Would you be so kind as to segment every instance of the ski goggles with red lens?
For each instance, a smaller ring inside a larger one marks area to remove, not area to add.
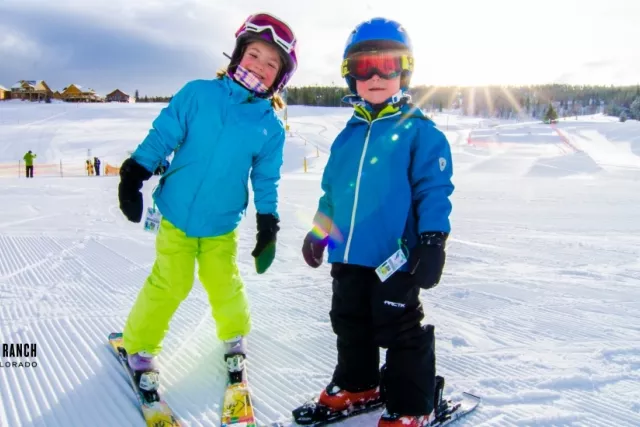
[[[270,31],[272,40],[288,53],[291,53],[295,47],[296,41],[295,36],[289,26],[274,16],[264,13],[251,15],[241,26],[236,33],[236,38],[240,35],[248,31],[250,32],[261,33],[265,31]]]
[[[403,71],[413,71],[413,58],[409,55],[386,51],[384,52],[365,52],[356,54],[345,59],[342,65],[342,77],[350,76],[357,80],[369,80],[374,74],[385,79],[392,79],[401,75]]]

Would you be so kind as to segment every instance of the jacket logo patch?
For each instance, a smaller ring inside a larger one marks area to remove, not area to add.
[[[445,158],[441,157],[440,159],[439,157],[439,165],[440,171],[444,171],[445,167],[446,169],[447,162]]]
[[[386,300],[385,299],[384,304],[387,305],[398,308],[404,308],[405,306],[405,304],[394,302]]]

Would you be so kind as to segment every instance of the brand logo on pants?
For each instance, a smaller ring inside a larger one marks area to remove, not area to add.
[[[405,306],[405,304],[394,302],[386,300],[385,299],[384,304],[387,305],[398,308],[404,308]]]

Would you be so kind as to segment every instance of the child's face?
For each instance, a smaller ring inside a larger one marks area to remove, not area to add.
[[[356,80],[356,89],[359,96],[365,100],[372,104],[379,104],[384,102],[400,90],[401,82],[401,78],[400,76],[390,79],[384,79],[375,74],[371,78],[365,81]]]
[[[281,60],[276,47],[261,41],[254,41],[248,45],[242,58],[239,65],[253,73],[263,84],[269,88],[273,85],[281,66]]]

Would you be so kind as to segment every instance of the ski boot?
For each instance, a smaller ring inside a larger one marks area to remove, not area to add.
[[[350,392],[342,389],[334,383],[330,383],[321,393],[318,402],[333,411],[342,411],[354,406],[364,406],[371,402],[375,402],[380,400],[380,392],[378,387],[372,388],[367,390],[356,392]]]
[[[226,362],[229,376],[229,384],[241,383],[246,381],[245,358],[246,360],[246,340],[241,336],[240,336],[224,341],[225,349],[225,353],[224,357]]]
[[[447,401],[443,399],[444,382],[444,378],[436,375],[434,399],[434,408],[429,415],[413,416],[391,413],[390,414],[386,408],[381,416],[378,427],[427,427],[433,425],[438,421],[441,421],[439,415],[446,413],[448,406]]]
[[[155,402],[159,401],[158,388],[159,390],[159,374],[158,365],[155,357],[149,353],[143,352],[139,352],[127,356],[127,360],[134,377],[134,379],[145,401],[150,402]]]
[[[321,392],[319,398],[308,401],[300,407],[293,410],[293,417],[298,424],[303,425],[334,422],[342,419],[375,409],[383,404],[379,387],[375,387],[359,391],[350,391],[344,390],[332,382]]]
[[[378,427],[427,427],[432,425],[436,419],[434,411],[428,415],[414,416],[395,414],[391,414],[385,409],[378,423]]]

